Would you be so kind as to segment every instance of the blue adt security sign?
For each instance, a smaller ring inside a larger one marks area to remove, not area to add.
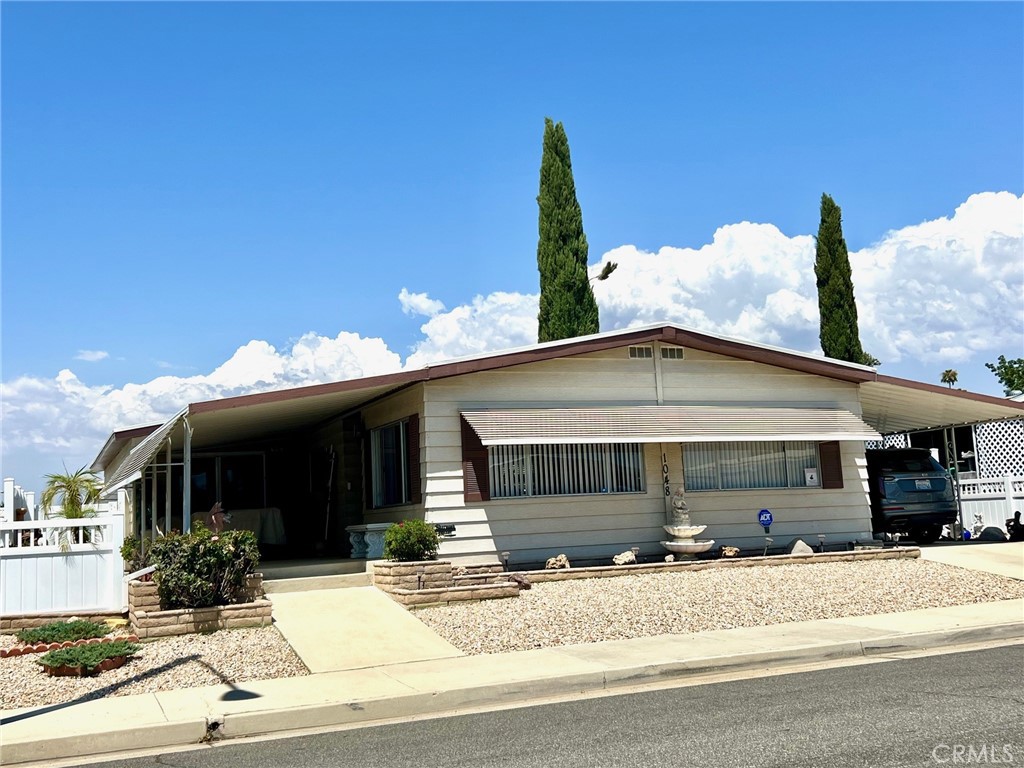
[[[758,514],[758,521],[760,525],[767,529],[773,522],[773,514],[767,509],[762,509]]]

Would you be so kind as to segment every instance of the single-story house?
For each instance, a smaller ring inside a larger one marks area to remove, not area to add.
[[[162,425],[113,432],[92,466],[104,474],[106,495],[125,490],[134,510],[133,530],[188,529],[191,515],[206,511],[218,500],[235,515],[234,524],[256,529],[266,556],[365,556],[359,528],[419,517],[439,526],[442,533],[441,555],[457,561],[509,559],[513,566],[538,563],[560,552],[577,561],[603,559],[634,546],[647,556],[660,555],[670,494],[682,486],[693,523],[708,526],[702,537],[747,549],[765,545],[757,514],[764,508],[773,512],[772,538],[782,544],[796,537],[836,544],[871,538],[871,520],[866,489],[865,442],[908,431],[1022,417],[1024,403],[885,376],[869,367],[687,329],[676,324],[656,324],[480,355],[385,375],[189,404]]]

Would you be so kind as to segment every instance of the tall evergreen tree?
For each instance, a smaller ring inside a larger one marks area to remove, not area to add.
[[[577,200],[571,165],[569,145],[562,123],[554,123],[546,117],[538,199],[539,213],[538,267],[540,275],[540,296],[538,320],[538,341],[544,342],[599,332],[599,312],[587,274],[588,245],[583,228],[581,208]]]
[[[823,194],[821,199],[820,222],[816,243],[815,269],[820,319],[820,342],[824,354],[830,358],[869,365],[879,363],[862,349],[859,337],[858,319],[852,281],[852,275],[847,248],[842,231],[841,209],[828,194]]]

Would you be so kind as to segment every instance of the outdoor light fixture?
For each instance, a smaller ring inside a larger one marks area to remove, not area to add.
[[[770,546],[773,542],[773,539],[769,537],[765,537],[765,547],[763,555],[765,557]]]
[[[819,551],[824,553],[824,543],[826,538],[825,534],[818,534],[817,537],[819,540]]]
[[[508,566],[510,556],[510,552],[506,551],[502,551],[501,556],[504,566],[505,571],[508,572],[509,569]]]
[[[640,548],[635,546],[630,548],[633,554],[634,558],[634,562],[639,562],[638,557],[639,559],[639,556]]]
[[[425,566],[418,566],[418,589],[423,589],[424,578],[425,570]]]

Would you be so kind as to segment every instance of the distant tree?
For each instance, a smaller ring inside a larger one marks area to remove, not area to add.
[[[952,388],[956,383],[958,379],[958,372],[954,369],[946,369],[941,375],[940,379],[941,383],[947,384],[949,388]]]
[[[859,337],[858,319],[847,247],[843,236],[841,209],[828,194],[823,194],[821,199],[819,228],[816,243],[815,271],[820,317],[820,344],[825,355],[834,359],[874,366],[880,364],[878,360],[863,350]]]
[[[542,342],[574,337],[599,332],[599,313],[587,273],[588,243],[583,229],[582,212],[576,196],[567,137],[562,125],[546,117],[538,199],[539,213],[538,267],[540,275],[540,293],[538,323],[538,340]],[[607,273],[605,277],[612,271],[606,266]]]
[[[1000,355],[996,364],[990,363],[985,364],[986,368],[993,372],[1004,388],[1004,394],[1010,396],[1021,394],[1024,390],[1024,358],[1008,359],[1004,356]]]

